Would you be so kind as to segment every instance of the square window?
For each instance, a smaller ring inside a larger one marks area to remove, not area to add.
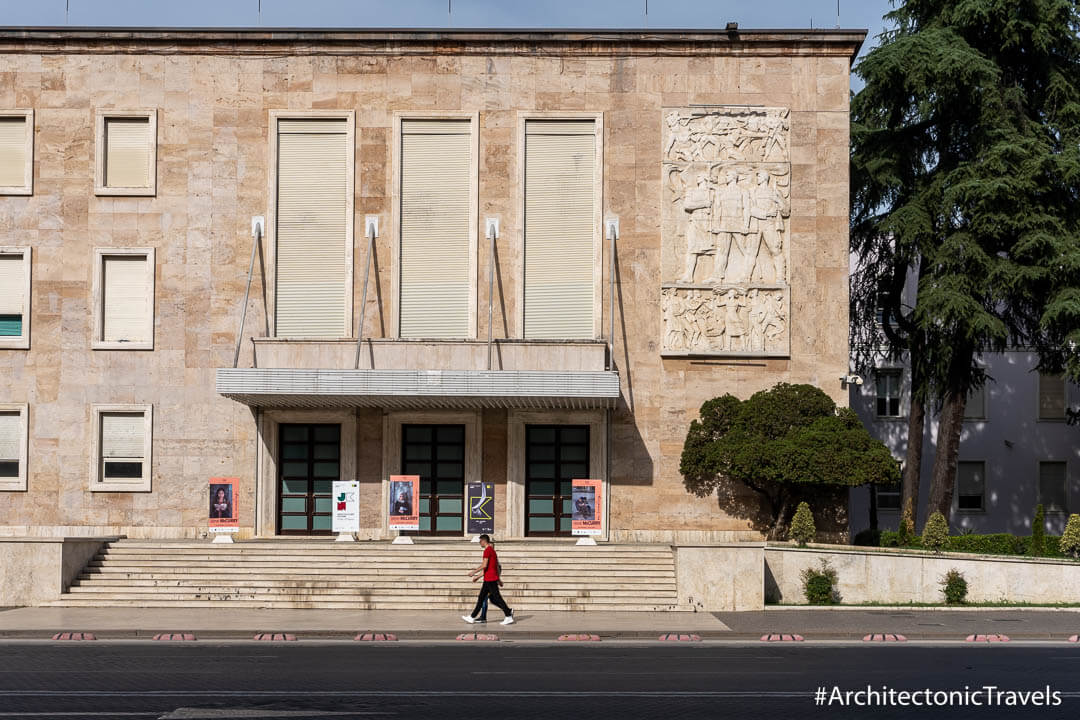
[[[27,487],[28,404],[0,404],[0,491],[25,491]]]
[[[97,248],[95,252],[94,299],[95,315],[95,334],[92,344],[93,349],[153,350],[154,342],[154,286],[155,254],[153,248]]]
[[[33,153],[34,121],[33,110],[0,110],[0,195],[31,195],[33,179]]]
[[[985,511],[985,463],[981,461],[962,461],[958,463],[956,484],[957,508],[963,511]]]
[[[100,195],[137,196],[151,196],[156,194],[157,110],[113,111],[98,111],[96,121],[96,143],[95,194]]]
[[[31,291],[31,247],[0,247],[0,348],[13,349],[29,349]]]
[[[111,492],[151,492],[152,405],[94,405],[91,409],[93,433],[92,444],[92,457],[91,490]]]
[[[901,375],[899,370],[879,370],[876,374],[875,384],[876,388],[876,413],[878,417],[900,417],[900,383]]]
[[[1038,503],[1043,505],[1045,511],[1049,513],[1068,513],[1067,470],[1067,462],[1039,462],[1039,471]]]

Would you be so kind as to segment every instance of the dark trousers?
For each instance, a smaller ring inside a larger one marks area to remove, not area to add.
[[[476,605],[471,615],[474,618],[480,614],[485,600],[489,600],[493,604],[504,612],[508,617],[512,612],[501,595],[499,590],[498,581],[484,581],[482,585]]]

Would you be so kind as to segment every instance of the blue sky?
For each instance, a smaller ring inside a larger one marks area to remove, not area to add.
[[[648,0],[645,14],[646,0],[389,0],[260,0],[247,0],[0,0],[0,25],[7,26],[176,26],[193,27],[262,26],[271,27],[358,27],[581,28],[717,28],[734,21],[744,28],[862,28],[870,31],[864,52],[874,43],[873,37],[883,30],[882,15],[891,9],[891,0],[665,0]]]

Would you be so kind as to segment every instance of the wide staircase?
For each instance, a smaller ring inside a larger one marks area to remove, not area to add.
[[[479,587],[467,578],[467,571],[479,564],[480,546],[466,542],[438,542],[419,540],[411,546],[384,542],[336,543],[329,541],[249,541],[227,544],[191,541],[120,540],[106,545],[53,606],[210,607],[392,609],[396,610],[465,609],[473,602]],[[504,542],[497,545],[504,578],[503,592],[512,608],[531,611],[564,610],[650,611],[678,609],[673,549],[665,545],[617,545],[577,546],[568,542]]]

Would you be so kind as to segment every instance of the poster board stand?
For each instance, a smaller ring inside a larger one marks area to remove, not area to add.
[[[348,533],[342,532],[337,535],[334,542],[356,542],[356,538],[352,533]]]
[[[580,538],[576,543],[576,545],[581,546],[596,546],[597,544],[594,538],[586,536]]]
[[[232,544],[234,541],[230,532],[215,531],[218,529],[211,529],[210,533],[214,534],[214,538],[211,542],[214,544]]]
[[[392,541],[392,544],[414,544],[412,539],[410,536],[400,535]]]

